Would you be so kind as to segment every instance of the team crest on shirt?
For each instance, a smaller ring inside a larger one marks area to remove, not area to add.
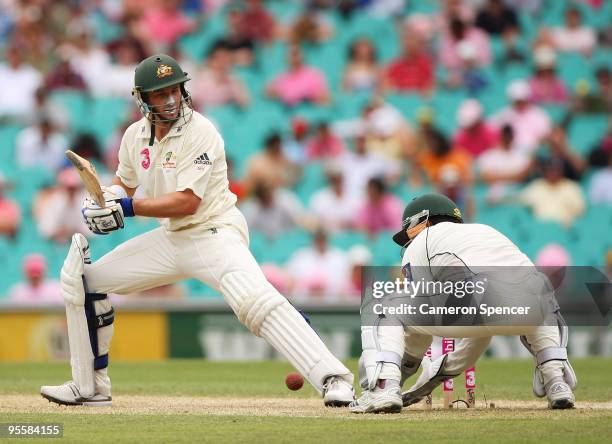
[[[176,154],[171,151],[169,151],[164,154],[162,165],[162,168],[167,169],[172,169],[177,167],[176,156]]]
[[[173,74],[172,66],[171,68],[170,66],[163,64],[162,64],[157,67],[156,74],[158,78],[162,78],[170,76],[174,75]]]

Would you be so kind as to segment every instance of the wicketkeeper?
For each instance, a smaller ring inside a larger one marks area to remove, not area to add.
[[[399,412],[403,407],[419,401],[429,394],[446,379],[454,377],[473,366],[488,346],[492,335],[520,335],[522,342],[535,358],[533,389],[536,396],[548,398],[550,408],[557,409],[572,408],[575,402],[573,391],[578,381],[568,359],[566,347],[568,330],[558,311],[558,306],[546,309],[549,322],[542,324],[528,323],[516,326],[448,326],[362,325],[362,343],[363,351],[360,361],[360,383],[365,392],[348,407],[354,413]],[[517,277],[519,288],[552,290],[546,276],[536,271],[532,262],[507,238],[492,227],[482,224],[464,224],[460,211],[454,202],[442,195],[429,194],[413,199],[407,206],[403,214],[402,230],[393,236],[393,240],[405,250],[402,261],[403,269],[418,269],[426,273],[434,269],[476,269],[480,267],[516,267],[511,270],[525,270],[524,276]],[[434,336],[461,338],[455,351],[431,361],[422,359]],[[423,370],[416,383],[402,395],[401,387],[406,379],[417,372],[423,360]],[[432,281],[437,278],[430,274],[427,279]]]

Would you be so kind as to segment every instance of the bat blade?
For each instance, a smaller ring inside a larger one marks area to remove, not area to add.
[[[105,207],[105,201],[101,187],[94,165],[89,161],[78,155],[71,150],[67,150],[65,153],[67,157],[76,169],[86,189],[97,205],[103,208]]]

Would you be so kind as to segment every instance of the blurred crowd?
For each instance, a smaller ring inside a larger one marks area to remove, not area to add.
[[[240,152],[229,152],[230,188],[237,194],[251,231],[275,242],[296,229],[312,233],[312,244],[294,252],[286,263],[264,264],[270,281],[285,293],[326,299],[359,297],[359,267],[372,264],[372,255],[364,244],[343,250],[330,246],[329,237],[344,231],[361,232],[370,240],[399,228],[405,196],[433,189],[456,200],[468,222],[480,220],[473,189],[484,186],[487,206],[520,205],[530,210],[536,220],[572,227],[591,205],[612,207],[612,123],[593,146],[574,146],[567,133],[574,120],[586,115],[610,116],[612,109],[611,63],[593,62],[596,50],[606,49],[612,58],[612,20],[594,27],[583,14],[611,13],[603,0],[567,1],[559,23],[539,23],[552,0],[439,0],[431,11],[410,13],[413,2],[400,0],[285,0],[295,6],[295,15],[280,17],[273,13],[273,0],[0,0],[0,125],[20,125],[13,147],[15,164],[21,168],[44,168],[55,180],[41,188],[28,209],[9,197],[12,183],[0,174],[0,236],[15,240],[27,211],[32,216],[41,239],[64,245],[74,231],[90,235],[82,221],[80,208],[84,193],[77,174],[67,167],[63,152],[68,146],[97,161],[112,174],[117,164],[117,152],[124,128],[140,116],[134,106],[116,131],[104,140],[71,127],[70,110],[53,96],[56,91],[78,91],[91,100],[113,97],[129,99],[136,64],[146,56],[161,51],[176,57],[192,79],[187,86],[196,108],[205,113],[219,107],[256,108],[261,100],[277,102],[285,108],[288,131],[276,130],[273,122],[258,151],[235,169]],[[397,53],[387,61],[379,57],[380,47],[365,33],[348,43],[338,83],[306,58],[305,48],[326,47],[341,35],[344,25],[360,15],[376,17],[397,30]],[[354,118],[308,120],[290,111],[304,104],[325,108],[352,94],[368,95],[366,104]],[[261,49],[282,42],[286,65],[265,80],[263,88],[257,89],[235,72],[260,65]],[[181,40],[205,31],[212,16],[224,15],[224,32],[197,58],[182,51]],[[47,267],[44,256],[25,256],[23,270],[32,286],[51,292],[54,286],[43,279]],[[558,72],[558,59],[570,55],[588,65],[592,76],[570,85]],[[441,110],[427,104],[440,92],[466,93],[454,112],[443,114],[454,122],[441,126]],[[303,199],[296,193],[310,164],[321,164],[326,183]],[[411,118],[388,99],[394,95],[418,97],[423,104]],[[503,81],[494,76],[517,67],[531,67],[528,75]],[[492,110],[481,98],[498,87],[503,105]],[[24,283],[10,292],[18,301],[38,294]],[[531,39],[525,39],[525,16],[537,23]],[[100,23],[115,30],[112,38],[100,39]]]

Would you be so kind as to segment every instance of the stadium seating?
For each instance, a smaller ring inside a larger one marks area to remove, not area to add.
[[[257,62],[253,67],[236,69],[235,73],[249,88],[252,104],[245,109],[227,105],[204,110],[222,132],[228,156],[234,160],[236,176],[243,175],[249,157],[260,149],[266,136],[275,130],[287,136],[290,126],[290,118],[299,116],[314,124],[358,117],[371,97],[368,93],[340,92],[340,83],[349,44],[364,35],[373,41],[381,61],[386,62],[397,56],[400,50],[398,31],[392,20],[357,14],[346,20],[335,12],[327,16],[335,29],[333,38],[324,45],[307,45],[304,50],[307,61],[324,72],[333,92],[332,103],[327,106],[301,105],[289,110],[265,97],[265,85],[286,67],[286,44],[279,42],[257,48]],[[553,242],[562,244],[570,252],[574,264],[602,266],[605,252],[611,247],[612,208],[591,206],[570,230],[552,223],[537,222],[525,208],[514,206],[489,206],[486,202],[486,188],[478,184],[473,190],[476,206],[476,221],[489,224],[500,230],[516,243],[533,259],[544,245]],[[40,238],[31,213],[32,202],[38,190],[53,183],[54,178],[50,172],[41,168],[20,169],[16,167],[14,149],[16,135],[24,126],[3,123],[0,127],[0,171],[18,186],[7,194],[19,202],[24,211],[24,224],[15,240],[0,239],[0,295],[6,295],[9,287],[20,279],[22,257],[35,250],[48,257],[50,274],[57,278],[68,246],[55,244]],[[52,93],[52,99],[67,108],[71,133],[91,132],[102,146],[125,119],[131,103],[125,98],[89,96],[75,91],[60,91]],[[464,91],[451,91],[439,88],[428,98],[412,94],[391,94],[386,99],[414,125],[420,110],[427,106],[434,111],[436,125],[449,136],[456,128],[456,111],[467,95]],[[533,69],[530,63],[500,65],[496,63],[483,71],[491,84],[478,96],[488,115],[507,105],[505,90],[509,81],[531,77]],[[296,229],[272,241],[255,232],[251,233],[251,248],[258,261],[284,264],[295,250],[310,244],[310,233]],[[597,48],[590,60],[578,55],[559,54],[557,58],[558,73],[571,91],[583,80],[594,86],[593,70],[602,65],[612,66],[612,49]],[[395,265],[399,259],[398,248],[389,241],[390,232],[371,238],[359,232],[347,231],[331,235],[332,246],[346,250],[357,244],[365,244],[371,251],[376,265]],[[570,120],[568,134],[571,146],[585,156],[601,140],[608,128],[609,115],[576,115]],[[199,65],[214,41],[225,33],[226,20],[222,13],[216,13],[201,24],[199,29],[180,40],[179,49]],[[561,24],[568,1],[548,1],[540,17],[526,13],[519,13],[522,30],[519,46],[530,52],[530,44],[542,25]],[[125,229],[109,236],[96,237],[91,240],[94,259],[106,253],[117,244],[154,227],[155,222],[138,219],[129,223]],[[293,190],[305,205],[315,191],[326,184],[322,163],[311,163],[305,166],[302,179]],[[580,4],[585,22],[599,29],[612,23],[612,2],[605,2],[597,13]],[[118,36],[122,28],[97,12],[92,18],[98,41],[108,42]],[[300,12],[299,2],[269,1],[270,10],[285,24]],[[407,10],[413,13],[430,13],[438,9],[437,2],[415,2],[407,2]],[[393,188],[394,193],[406,200],[430,188],[414,189],[402,182]],[[544,108],[556,124],[564,120],[568,108],[547,104]],[[188,294],[211,297],[215,293],[193,280],[186,284]],[[501,58],[503,47],[501,39],[492,38],[492,45],[496,62]],[[581,182],[585,192],[588,178]],[[438,70],[438,76],[444,76],[444,70]]]

